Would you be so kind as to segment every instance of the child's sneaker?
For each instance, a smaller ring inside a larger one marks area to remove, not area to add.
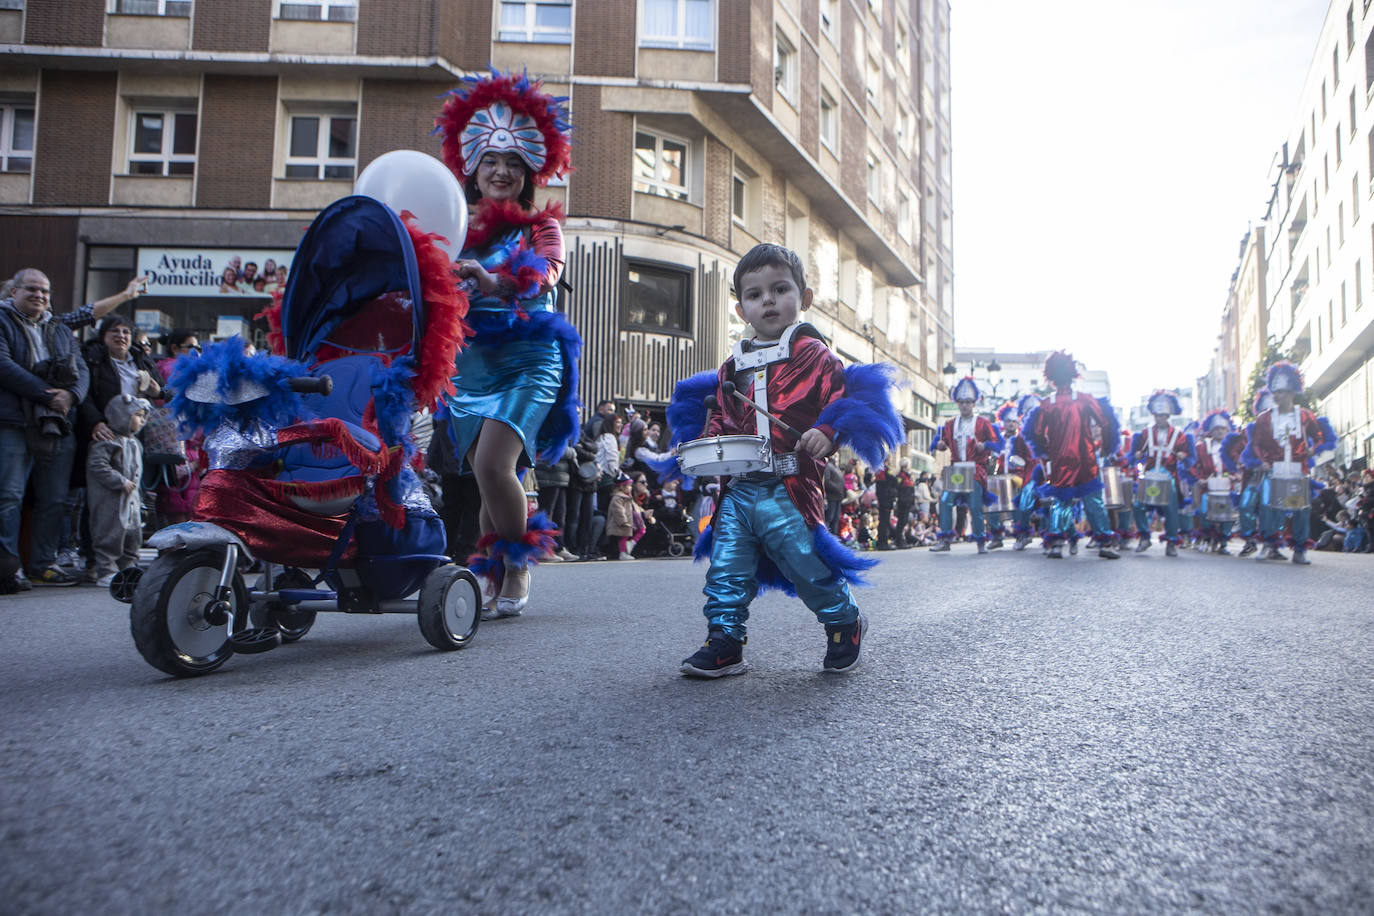
[[[36,585],[64,587],[76,585],[80,578],[55,566],[48,568],[30,576],[31,581]]]
[[[747,667],[742,655],[743,643],[730,637],[718,629],[711,629],[704,645],[693,655],[683,661],[679,670],[685,675],[696,677],[711,678],[742,674]]]
[[[851,671],[858,667],[862,640],[868,626],[866,616],[861,613],[857,621],[846,625],[829,625],[825,627],[827,639],[827,649],[823,664],[825,670],[839,673]]]

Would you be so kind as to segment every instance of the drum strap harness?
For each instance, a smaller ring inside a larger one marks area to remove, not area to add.
[[[798,322],[785,329],[777,342],[746,348],[743,341],[736,344],[733,353],[740,389],[749,391],[750,399],[759,409],[755,413],[757,435],[771,444],[771,422],[768,416],[767,366],[790,358],[793,338],[804,323]],[[796,452],[779,453],[772,451],[772,465],[769,469],[736,475],[736,480],[761,481],[797,474],[798,460]]]
[[[1179,434],[1178,428],[1171,426],[1167,441],[1163,444],[1157,443],[1157,427],[1151,427],[1151,450],[1155,453],[1154,470],[1160,470],[1165,455],[1172,452]]]

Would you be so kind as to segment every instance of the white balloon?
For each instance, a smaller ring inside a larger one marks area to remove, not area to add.
[[[439,159],[419,151],[402,149],[386,153],[373,160],[355,180],[354,193],[371,197],[382,202],[398,214],[406,209],[415,215],[417,228],[444,236],[448,243],[439,245],[453,260],[462,248],[466,233],[468,211],[462,187],[451,171]]]

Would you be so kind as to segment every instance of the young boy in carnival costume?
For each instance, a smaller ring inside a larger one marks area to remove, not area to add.
[[[1018,438],[1020,423],[1016,402],[1008,401],[996,410],[997,432],[1002,444],[994,458],[993,470],[995,474],[1013,476],[1017,487],[1021,487],[1029,449]],[[1006,522],[1011,521],[1014,528],[1019,509],[1014,505],[1013,510],[993,513],[989,521],[990,531],[988,550],[1001,549],[1006,533]],[[1016,454],[1017,443],[1026,450],[1024,455]]]
[[[1242,486],[1238,509],[1237,533],[1245,540],[1238,556],[1247,558],[1258,549],[1258,514],[1261,485],[1266,475],[1259,470],[1260,460],[1249,450],[1249,443],[1253,437],[1254,420],[1242,431],[1235,434],[1240,440],[1240,463],[1242,471]],[[1261,387],[1256,393],[1251,415],[1257,417],[1274,406],[1273,396],[1267,387]]]
[[[1202,437],[1196,442],[1196,460],[1191,474],[1200,485],[1201,497],[1197,499],[1199,542],[1218,554],[1229,555],[1227,547],[1235,523],[1231,521],[1212,521],[1207,518],[1212,498],[1223,498],[1236,502],[1229,492],[1205,489],[1208,480],[1216,477],[1239,478],[1240,472],[1239,459],[1244,443],[1243,438],[1236,435],[1233,422],[1229,414],[1222,410],[1214,410],[1200,422]]]
[[[982,396],[974,378],[966,376],[953,386],[951,394],[959,409],[959,415],[946,422],[932,442],[932,451],[950,451],[953,464],[974,464],[972,491],[960,493],[944,490],[939,499],[940,530],[938,543],[929,548],[933,552],[947,552],[956,533],[954,529],[955,506],[961,503],[968,505],[972,539],[976,542],[979,555],[987,553],[984,513],[988,459],[1001,451],[1002,441],[995,426],[986,417],[974,416],[974,407]]]
[[[722,479],[722,495],[711,523],[697,543],[696,556],[711,558],[705,587],[708,636],[702,648],[682,662],[680,671],[687,676],[714,678],[743,673],[749,606],[760,588],[776,588],[800,597],[826,628],[825,671],[846,672],[857,667],[867,622],[853,601],[848,582],[877,561],[861,559],[842,546],[824,525],[823,459],[841,446],[851,447],[870,467],[882,464],[885,452],[903,441],[903,425],[892,400],[895,368],[882,364],[844,368],[815,329],[797,318],[812,304],[813,292],[806,284],[802,263],[795,253],[776,244],[757,245],[740,260],[733,278],[737,315],[752,327],[754,338],[740,341],[719,371],[700,373],[678,384],[667,413],[675,445],[700,436],[759,435],[771,448],[771,468]]]
[[[1334,458],[1336,437],[1328,420],[1296,405],[1296,397],[1304,391],[1303,377],[1296,366],[1286,360],[1269,367],[1267,383],[1275,404],[1257,417],[1251,428],[1251,437],[1247,448],[1260,471],[1270,476],[1279,462],[1295,463],[1305,476],[1311,466]],[[1310,508],[1287,510],[1269,507],[1268,493],[1273,481],[1268,479],[1262,484],[1259,505],[1260,533],[1265,545],[1258,559],[1282,560],[1279,531],[1287,514],[1292,518],[1292,563],[1309,566],[1306,554],[1309,547]]]
[[[1044,470],[1025,433],[1025,425],[1029,416],[1043,401],[1037,394],[1026,394],[1016,402],[1017,429],[1008,460],[1010,472],[1020,479],[1020,490],[1018,494],[1016,510],[1013,514],[1014,551],[1022,551],[1029,545],[1041,523],[1041,517],[1037,510],[1038,500],[1035,491],[1044,480]],[[1021,464],[1015,462],[1019,457]]]
[[[1147,490],[1156,485],[1149,475],[1167,471],[1169,479],[1166,501],[1163,505],[1145,503],[1140,500],[1141,491],[1138,487],[1134,508],[1136,524],[1139,531],[1139,540],[1135,549],[1138,554],[1151,546],[1149,511],[1154,510],[1164,515],[1166,556],[1176,557],[1180,534],[1180,507],[1184,473],[1190,468],[1195,456],[1192,436],[1170,423],[1170,418],[1183,412],[1178,399],[1173,392],[1161,389],[1154,392],[1147,401],[1147,408],[1154,418],[1154,424],[1132,437],[1131,462],[1143,467],[1139,483]]]
[[[1114,449],[1118,431],[1116,417],[1108,402],[1073,390],[1073,381],[1079,375],[1074,357],[1063,351],[1056,351],[1045,360],[1044,376],[1057,389],[1026,417],[1025,434],[1037,457],[1046,463],[1048,481],[1036,489],[1036,497],[1053,499],[1046,524],[1045,539],[1048,558],[1062,559],[1062,546],[1073,526],[1073,501],[1081,499],[1084,513],[1100,545],[1099,556],[1105,559],[1119,558],[1103,502],[1103,486],[1098,471],[1097,451],[1108,457]],[[1090,431],[1092,423],[1098,427],[1100,440],[1096,449]]]

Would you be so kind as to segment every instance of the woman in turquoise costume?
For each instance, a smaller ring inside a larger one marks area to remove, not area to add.
[[[528,602],[529,566],[554,550],[556,530],[542,513],[527,519],[526,495],[518,474],[542,455],[559,457],[578,428],[576,368],[582,342],[576,331],[556,309],[557,287],[563,268],[562,209],[556,202],[538,211],[533,206],[533,189],[569,169],[565,100],[544,95],[527,76],[493,72],[490,77],[470,79],[448,96],[435,127],[443,136],[443,160],[464,185],[472,213],[467,236],[454,266],[471,299],[467,320],[473,331],[455,364],[455,394],[444,397],[456,454],[476,477],[482,496],[481,539],[467,565],[490,582],[497,595],[484,616],[518,616]]]

